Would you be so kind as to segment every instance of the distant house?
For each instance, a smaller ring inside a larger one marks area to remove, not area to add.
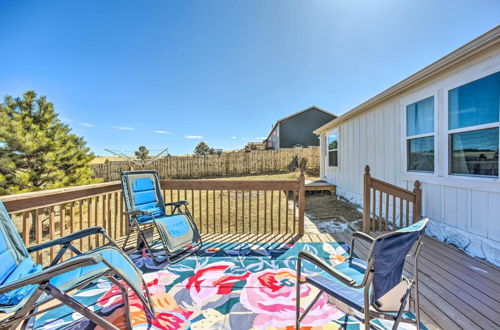
[[[411,190],[415,179],[422,183],[423,204],[422,215],[431,219],[427,230],[431,235],[460,247],[469,253],[500,265],[500,185],[499,168],[500,90],[500,27],[497,27],[338,117],[315,131],[320,137],[321,145],[320,150],[321,178],[337,185],[337,193],[357,203],[362,203],[363,191],[363,167],[368,164],[374,177]]]
[[[265,142],[248,142],[246,146],[244,147],[244,151],[249,152],[257,150],[264,150],[266,149],[266,145]]]
[[[315,106],[312,106],[305,109],[278,120],[273,126],[270,133],[265,141],[267,149],[272,149],[276,150],[282,148],[306,147],[311,146],[319,146],[319,142],[318,137],[312,132],[337,117],[335,115],[330,113],[325,110]]]

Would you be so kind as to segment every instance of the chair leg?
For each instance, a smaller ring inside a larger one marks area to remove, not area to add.
[[[120,330],[111,323],[105,319],[101,317],[79,302],[75,300],[65,293],[60,290],[56,287],[50,284],[47,284],[45,290],[48,294],[52,296],[77,312],[81,314],[92,322],[100,326],[105,329],[111,329]]]
[[[41,284],[35,291],[22,308],[16,312],[13,316],[14,321],[12,323],[8,324],[7,325],[5,329],[15,329],[23,322],[23,329],[31,322],[24,322],[23,321],[23,317],[28,314],[32,310],[34,305],[41,295],[43,293],[45,284]]]
[[[414,303],[415,303],[414,309],[415,307],[416,321],[416,326],[417,330],[420,330],[420,316],[419,297],[418,284],[418,280],[416,277],[415,282],[415,287],[414,285],[415,293],[415,299]]]
[[[144,307],[145,305],[146,314],[147,318],[153,320],[155,317],[156,313],[154,307],[154,306],[151,300],[151,296],[149,290],[146,283],[143,278],[143,281],[142,279],[144,289],[146,294],[146,297],[145,297],[147,301],[143,301]],[[142,300],[142,297],[139,298]]]
[[[128,227],[127,234],[124,242],[122,246],[122,249],[125,251],[129,238],[131,234],[134,230],[134,229],[130,223],[129,222]]]
[[[117,280],[112,276],[109,276],[108,279],[113,283],[120,289],[124,302],[125,316],[127,324],[127,329],[130,330],[132,329],[132,325],[129,312],[130,310],[130,306],[128,294],[128,289],[125,287]]]
[[[364,314],[364,326],[365,330],[370,330],[370,314],[369,307],[370,309],[369,302],[369,287],[370,286],[366,285],[364,291],[364,308],[363,312]]]
[[[296,330],[300,329],[300,295],[301,275],[301,259],[299,258],[297,262],[296,281]]]

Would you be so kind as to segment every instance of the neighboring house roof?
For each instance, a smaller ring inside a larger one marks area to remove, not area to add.
[[[300,114],[306,111],[313,110],[311,109],[316,109],[323,112],[336,118],[337,116],[327,111],[326,110],[314,105],[299,111],[287,116],[277,120],[275,124],[273,126],[268,135],[264,141],[267,141],[274,130],[279,123],[283,121],[287,120],[290,118]]]
[[[421,83],[428,79],[445,70],[486,49],[500,44],[500,25],[499,25],[433,63],[368,100],[317,129],[313,132],[318,135],[329,129],[336,127],[341,123],[367,110],[399,93],[401,93],[416,85]]]

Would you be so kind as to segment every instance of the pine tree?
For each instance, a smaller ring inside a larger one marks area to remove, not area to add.
[[[213,154],[213,148],[211,148],[203,141],[202,141],[195,147],[194,152],[194,154],[197,155],[204,155]]]
[[[4,103],[0,103],[0,195],[39,190],[87,184],[95,182],[90,164],[94,156],[90,151],[83,138],[71,133],[71,129],[60,121],[53,108],[53,104],[47,101],[45,96],[38,97],[34,91],[27,91],[20,98],[5,97]]]
[[[135,155],[138,159],[143,160],[145,160],[149,158],[149,150],[144,146],[139,146],[138,150],[136,152],[135,150]]]

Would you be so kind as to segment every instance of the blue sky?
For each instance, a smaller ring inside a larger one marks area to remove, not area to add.
[[[443,1],[426,0],[416,1],[347,1],[279,0],[225,1],[38,1],[1,0],[0,5],[0,95],[20,95],[24,90],[32,89],[48,98],[77,135],[83,136],[97,155],[106,155],[104,148],[133,150],[142,144],[153,150],[168,147],[172,154],[190,153],[201,138],[214,148],[234,149],[243,147],[247,141],[266,136],[277,119],[314,104],[337,114],[341,114],[483,33],[500,23],[500,4],[499,0]]]

